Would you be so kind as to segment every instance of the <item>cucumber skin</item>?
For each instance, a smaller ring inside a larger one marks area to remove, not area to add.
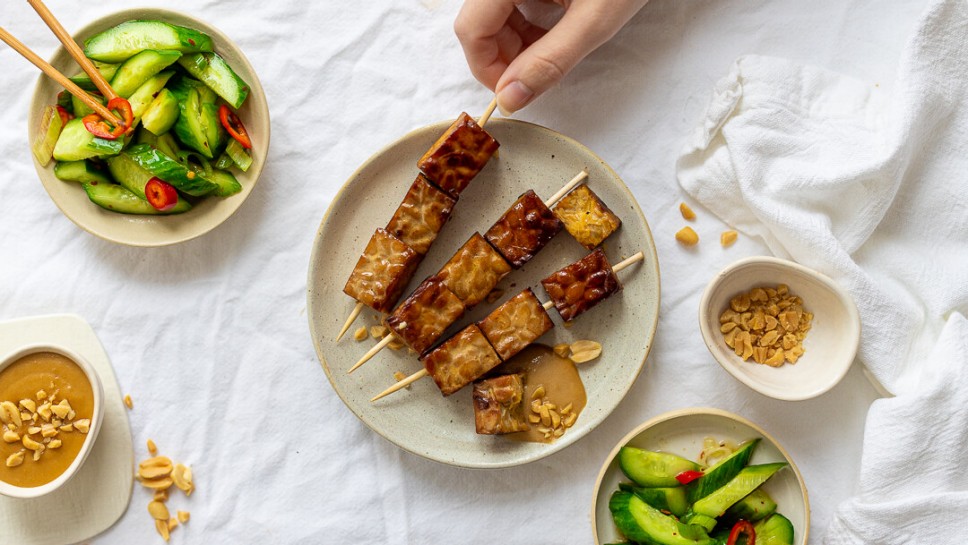
[[[645,545],[711,545],[715,543],[701,527],[685,525],[673,518],[658,511],[633,494],[627,492],[617,491],[610,498],[609,507],[616,525],[622,533],[631,541]],[[657,523],[657,527],[649,529],[644,528],[635,514],[637,513]],[[659,534],[664,529],[667,533]]]
[[[696,471],[701,468],[698,464],[689,460],[667,453],[648,451],[632,447],[624,447],[620,450],[619,457],[620,468],[631,480],[640,486],[647,487],[671,487],[682,486],[674,477],[683,471]]]
[[[147,202],[147,198],[145,194],[145,187],[148,181],[153,177],[151,173],[142,168],[124,152],[107,160],[109,170],[116,182],[139,198]]]
[[[793,545],[794,541],[795,533],[792,523],[785,517],[778,513],[774,513],[772,516],[757,523],[754,527],[757,545]]]
[[[93,60],[111,63],[120,63],[146,49],[175,50],[184,53],[210,52],[214,49],[211,37],[199,31],[159,21],[143,20],[135,20],[122,23],[87,39],[84,43],[84,54]],[[155,36],[149,38],[151,31],[169,35],[163,37]]]
[[[173,129],[180,142],[186,146],[197,151],[207,158],[214,159],[214,154],[208,141],[208,137],[203,116],[201,95],[197,87],[204,84],[188,78],[181,78],[168,88],[178,100],[179,114]]]
[[[707,496],[733,479],[747,464],[761,438],[756,438],[741,445],[738,449],[715,465],[705,470],[704,475],[686,486],[688,502],[691,504]]]
[[[189,195],[198,196],[206,195],[217,190],[218,186],[193,172],[189,175],[189,168],[147,144],[139,144],[130,148],[124,152],[141,167],[155,176],[172,185],[178,190]]]
[[[183,213],[191,209],[191,205],[184,199],[179,198],[178,202],[172,209],[165,211],[158,210],[126,189],[118,185],[94,183],[84,183],[83,187],[90,200],[102,208],[116,213],[139,215],[167,215]]]
[[[211,175],[208,176],[207,179],[218,186],[214,194],[220,197],[227,197],[241,192],[242,186],[231,172],[217,169],[213,169]]]
[[[242,78],[238,76],[223,58],[216,53],[207,53],[185,56],[177,62],[194,77],[204,83],[221,97],[234,109],[240,108],[245,101],[249,93],[250,87]],[[204,61],[197,59],[199,55],[203,57]]]
[[[143,84],[172,64],[183,55],[177,51],[148,49],[140,52],[124,62],[119,68],[110,82],[111,86],[118,95],[124,98],[128,98]]]
[[[721,517],[730,507],[764,483],[780,469],[787,466],[785,462],[747,466],[741,471],[728,483],[711,494],[693,504],[693,511],[715,518]]]
[[[54,173],[57,178],[63,181],[69,181],[82,183],[96,181],[100,183],[111,183],[111,179],[102,172],[94,168],[92,164],[85,160],[79,161],[62,161],[57,163],[54,167]]]
[[[108,140],[95,137],[85,129],[81,118],[75,118],[67,123],[62,130],[53,151],[53,159],[60,161],[75,161],[100,156],[115,155],[123,149],[124,139]]]
[[[628,483],[620,483],[619,488],[623,491],[633,493],[649,505],[661,511],[665,510],[680,518],[687,513],[689,506],[686,499],[685,490],[681,487],[661,487],[649,488],[632,485]]]
[[[758,488],[734,504],[726,511],[721,519],[723,522],[734,523],[740,519],[756,522],[766,518],[775,513],[777,506],[776,502],[761,488]]]

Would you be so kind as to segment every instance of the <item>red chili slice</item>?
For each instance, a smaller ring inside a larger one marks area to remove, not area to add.
[[[684,471],[676,475],[676,479],[680,484],[685,485],[703,476],[703,472],[699,471]]]
[[[116,139],[124,134],[129,128],[133,126],[134,117],[132,108],[130,104],[126,99],[120,97],[116,97],[108,101],[107,105],[107,109],[120,114],[122,124],[113,127],[97,113],[93,113],[88,115],[83,118],[84,127],[92,134],[103,139],[112,140]]]
[[[73,114],[69,113],[63,106],[57,105],[56,109],[62,122],[62,126],[67,124],[67,122],[74,118]]]
[[[150,205],[160,211],[166,211],[171,209],[178,203],[178,196],[177,192],[173,186],[156,177],[152,177],[147,183],[145,187],[145,195]]]
[[[252,149],[251,141],[243,124],[236,114],[230,110],[224,103],[219,109],[219,118],[222,125],[230,135],[246,149]]]
[[[755,545],[755,533],[753,525],[749,521],[743,520],[739,520],[732,528],[727,540],[727,545]],[[740,541],[740,537],[745,537],[746,540]]]

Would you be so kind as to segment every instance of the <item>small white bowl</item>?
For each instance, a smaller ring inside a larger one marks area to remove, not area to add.
[[[27,488],[15,486],[0,480],[0,494],[16,498],[36,498],[50,493],[58,489],[72,478],[83,464],[99,434],[104,414],[103,406],[104,390],[99,376],[93,366],[84,358],[74,351],[63,346],[51,344],[32,344],[18,349],[0,360],[0,372],[17,360],[28,355],[41,352],[51,352],[59,354],[71,360],[81,368],[92,387],[94,401],[90,427],[84,442],[75,458],[65,471],[51,481],[41,486]]]
[[[845,376],[855,358],[859,343],[861,326],[858,311],[852,298],[845,290],[828,277],[796,263],[772,257],[753,257],[740,260],[726,267],[711,280],[704,291],[699,308],[700,327],[706,346],[719,364],[738,380],[760,393],[777,399],[791,401],[810,399],[829,391]],[[802,298],[804,309],[813,314],[812,324],[803,341],[804,353],[794,365],[788,363],[776,368],[749,360],[745,362],[726,345],[720,329],[719,317],[728,306],[730,299],[755,287],[774,287],[778,284],[787,284],[791,293]]]
[[[712,437],[718,440],[730,440],[737,443],[756,438],[763,438],[751,457],[750,464],[785,462],[790,466],[780,470],[762,486],[777,504],[777,512],[789,519],[794,527],[794,544],[807,545],[810,526],[810,510],[807,489],[802,477],[792,458],[775,439],[760,427],[735,414],[712,408],[689,408],[662,414],[636,427],[618,442],[606,459],[597,478],[592,499],[591,518],[595,545],[624,541],[623,537],[615,526],[609,507],[609,499],[621,482],[630,482],[619,467],[618,454],[622,447],[628,445],[643,449],[666,452],[695,461],[702,449],[704,437]]]

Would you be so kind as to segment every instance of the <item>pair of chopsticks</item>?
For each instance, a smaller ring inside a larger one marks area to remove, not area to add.
[[[0,39],[40,69],[48,76],[59,84],[106,120],[116,126],[124,125],[123,121],[116,115],[27,47],[4,29],[0,27]],[[118,97],[114,91],[77,44],[41,0],[26,0],[52,31],[102,94],[109,100]]]

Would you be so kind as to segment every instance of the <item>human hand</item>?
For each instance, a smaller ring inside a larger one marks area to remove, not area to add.
[[[466,0],[454,23],[455,32],[463,48],[471,71],[480,82],[496,92],[500,110],[507,115],[522,108],[557,83],[586,56],[612,37],[646,4],[648,0],[553,0],[566,10],[560,20],[549,30],[530,23],[518,7],[528,0]]]

